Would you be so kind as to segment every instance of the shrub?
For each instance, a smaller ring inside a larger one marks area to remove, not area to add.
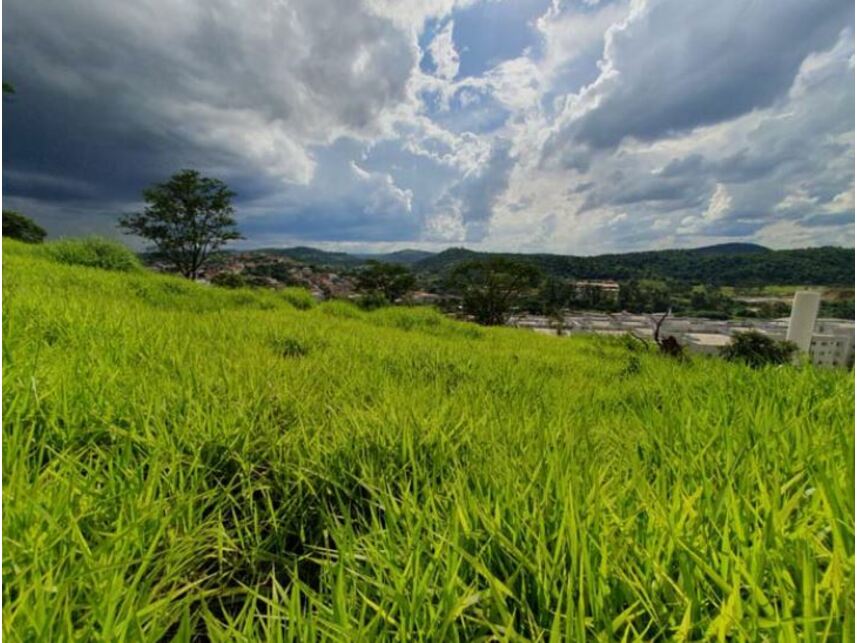
[[[721,350],[721,356],[730,361],[741,361],[754,368],[758,368],[771,364],[785,364],[790,363],[798,347],[791,342],[774,339],[758,331],[749,331],[733,335],[731,343]]]
[[[241,274],[232,272],[223,272],[217,274],[210,280],[213,285],[225,288],[240,288],[247,285],[245,278]]]
[[[75,265],[79,265],[117,271],[132,271],[140,268],[141,264],[137,256],[129,249],[120,243],[97,237],[92,237],[81,239],[66,239],[48,244],[47,248],[51,257],[58,262]]]
[[[357,304],[361,309],[369,311],[376,310],[390,305],[390,301],[380,292],[370,292],[361,296],[356,301]]]
[[[2,211],[2,236],[16,239],[28,243],[41,243],[44,239],[47,233],[44,229],[29,218],[15,211],[7,210]]]
[[[315,306],[316,302],[315,299],[310,292],[302,288],[293,287],[283,288],[282,295],[285,300],[294,307],[300,310],[307,310]]]

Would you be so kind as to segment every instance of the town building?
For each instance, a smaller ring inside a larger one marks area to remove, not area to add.
[[[721,348],[729,344],[733,334],[755,330],[778,340],[786,340],[790,318],[766,320],[749,319],[745,320],[717,320],[704,318],[668,317],[661,327],[661,336],[675,336],[679,343],[693,353],[717,355]],[[574,334],[591,333],[606,335],[618,335],[630,333],[644,339],[653,339],[654,322],[659,316],[623,312],[614,314],[594,312],[564,316],[561,329],[557,320],[537,315],[518,315],[511,318],[509,324],[516,327],[530,329],[544,334],[565,336]],[[812,363],[824,367],[852,367],[855,359],[855,321],[836,319],[817,319],[814,324],[808,355]]]

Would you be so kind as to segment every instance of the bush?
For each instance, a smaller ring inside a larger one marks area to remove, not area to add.
[[[357,304],[361,309],[369,311],[376,310],[390,305],[390,301],[380,292],[370,292],[359,297],[356,301]]]
[[[232,272],[223,272],[217,274],[210,280],[213,285],[225,288],[240,288],[247,285],[245,278],[241,274]]]
[[[290,287],[283,289],[282,294],[283,298],[291,305],[300,310],[308,310],[315,306],[316,302],[315,299],[310,292],[302,288]]]
[[[83,239],[66,239],[51,243],[46,246],[51,257],[55,260],[62,263],[126,272],[139,269],[141,265],[137,256],[129,249],[120,243],[97,237],[92,237]]]
[[[47,233],[44,229],[29,218],[15,211],[7,210],[2,211],[2,236],[16,239],[28,243],[41,243],[44,239]]]
[[[790,363],[798,347],[792,342],[776,340],[758,331],[749,331],[733,335],[731,343],[721,350],[721,356],[730,361],[741,361],[754,368],[758,368],[771,364],[785,364]]]

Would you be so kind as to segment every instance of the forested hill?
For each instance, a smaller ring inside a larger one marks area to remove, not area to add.
[[[693,249],[661,250],[585,257],[549,254],[485,253],[461,248],[451,248],[435,254],[418,250],[403,250],[386,254],[362,255],[328,251],[307,247],[261,249],[252,252],[287,256],[301,263],[340,269],[356,269],[370,260],[407,265],[416,273],[428,275],[444,273],[462,261],[500,256],[535,264],[548,276],[582,279],[609,279],[622,280],[646,278],[718,285],[750,286],[763,285],[850,285],[854,283],[854,248],[825,247],[790,250],[773,250],[752,243],[728,243]]]
[[[581,257],[545,254],[480,253],[461,248],[452,248],[417,262],[413,267],[415,271],[441,273],[465,260],[501,256],[536,264],[545,274],[559,277],[585,279],[612,279],[621,280],[645,278],[678,280],[687,282],[737,286],[810,284],[821,285],[850,285],[854,283],[854,248],[825,247],[790,250],[772,250],[753,244],[725,244],[690,250],[666,250]]]

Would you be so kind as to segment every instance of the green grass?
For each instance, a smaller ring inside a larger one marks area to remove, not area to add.
[[[428,641],[521,640],[849,640],[854,633],[854,392],[852,374],[806,367],[753,370],[714,359],[677,363],[605,338],[557,339],[511,329],[483,329],[449,320],[429,310],[397,308],[368,313],[338,301],[299,310],[282,293],[206,287],[141,271],[124,273],[60,264],[45,250],[3,241],[3,635],[8,641],[113,640]]]

